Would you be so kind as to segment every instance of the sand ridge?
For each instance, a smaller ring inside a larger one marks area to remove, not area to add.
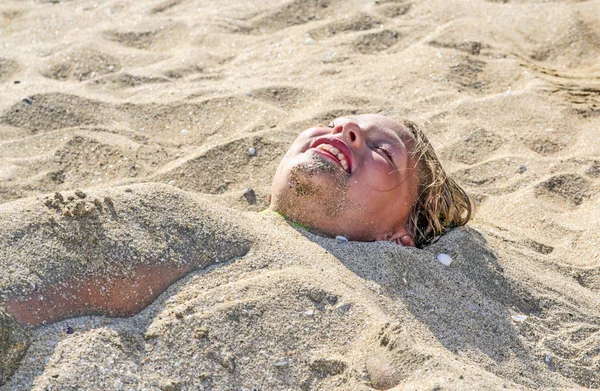
[[[213,2],[197,0],[7,1],[0,4],[0,231],[1,293],[27,297],[38,289],[88,275],[111,276],[130,273],[134,264],[160,262],[194,269],[138,315],[128,318],[86,316],[0,336],[0,346],[13,348],[9,366],[17,372],[2,389],[304,389],[570,389],[599,387],[600,191],[600,83],[600,1],[372,1],[363,3],[347,0]],[[447,169],[479,203],[470,228],[454,231],[426,250],[402,249],[383,243],[340,243],[292,228],[278,216],[257,214],[266,207],[271,176],[297,132],[341,115],[370,112],[421,121]],[[450,254],[454,261],[448,268],[435,259],[439,252]],[[524,321],[512,320],[514,315],[528,315]],[[0,315],[11,331],[14,323]]]

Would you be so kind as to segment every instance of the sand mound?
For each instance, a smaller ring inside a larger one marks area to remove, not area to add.
[[[149,389],[156,390],[223,389],[570,389],[600,387],[599,303],[600,279],[600,158],[599,1],[388,1],[310,0],[218,3],[186,0],[118,1],[5,1],[1,3],[0,102],[0,267],[0,294],[5,305],[64,294],[90,278],[124,281],[143,265],[172,267],[174,284],[154,291],[139,314],[126,318],[89,315],[32,328],[20,327],[1,309],[0,351],[3,381],[16,372],[1,389]],[[471,228],[452,231],[427,249],[406,249],[383,243],[343,243],[294,229],[278,216],[256,213],[267,205],[271,175],[297,132],[341,115],[371,112],[422,120],[447,169],[479,202]],[[440,252],[452,256],[449,267],[436,260]]]

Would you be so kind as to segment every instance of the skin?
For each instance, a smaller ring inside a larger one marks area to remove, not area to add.
[[[415,160],[408,152],[413,147],[414,139],[406,128],[392,119],[380,115],[369,114],[335,119],[329,126],[318,125],[302,132],[294,142],[280,163],[273,181],[271,196],[271,209],[281,213],[291,220],[330,236],[342,235],[351,240],[368,241],[391,241],[404,246],[415,246],[414,241],[408,226],[409,213],[417,198],[418,180]],[[350,164],[349,170],[345,170],[338,160],[314,147],[324,140],[333,143],[343,142],[348,148]]]
[[[7,312],[14,317],[19,324],[30,326],[36,326],[53,322],[73,316],[88,315],[131,316],[141,311],[173,283],[191,271],[192,266],[173,266],[158,264],[154,265],[136,265],[129,277],[111,278],[103,276],[97,276],[86,279],[71,280],[58,286],[50,286],[32,294],[24,299],[10,297],[2,304]]]

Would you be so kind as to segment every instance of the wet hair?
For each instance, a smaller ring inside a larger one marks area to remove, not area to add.
[[[419,180],[418,196],[409,215],[408,227],[417,247],[421,248],[432,243],[441,235],[452,228],[464,225],[470,220],[474,207],[473,202],[463,189],[451,178],[447,176],[431,144],[425,135],[421,127],[412,121],[403,119],[398,121],[407,128],[414,138],[414,145],[410,151],[416,162]]]

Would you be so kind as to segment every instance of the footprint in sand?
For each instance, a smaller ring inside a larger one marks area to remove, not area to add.
[[[125,31],[111,30],[105,31],[103,35],[105,39],[116,42],[124,46],[138,49],[159,51],[164,50],[168,50],[174,47],[177,42],[186,42],[188,29],[184,25],[178,24],[172,24],[170,25],[162,25],[156,28],[146,29],[142,29],[135,31]]]
[[[57,93],[50,93],[46,94],[40,94],[31,96],[27,101],[24,100],[16,103],[0,115],[0,123],[26,129],[33,133],[50,131],[62,128],[69,127],[89,125],[102,123],[107,118],[102,115],[112,106],[107,104],[90,100],[72,95]]]
[[[483,129],[474,129],[463,136],[461,140],[451,145],[447,148],[441,151],[442,156],[452,160],[467,164],[474,164],[491,157],[493,152],[500,148],[506,141],[500,136],[493,132]]]
[[[363,54],[372,54],[386,50],[393,46],[397,43],[399,35],[397,32],[386,29],[375,33],[371,33],[363,35],[353,41],[352,45],[355,50]]]
[[[340,0],[293,0],[275,11],[260,17],[252,23],[252,30],[260,33],[277,31],[289,27],[308,23],[312,21],[323,19],[331,15],[335,15],[341,2]]]
[[[308,91],[288,86],[273,86],[253,90],[249,93],[251,97],[274,105],[283,109],[292,109],[300,107],[305,103],[312,101],[312,94]]]
[[[448,41],[439,39],[435,39],[427,43],[431,46],[438,48],[442,48],[453,49],[467,53],[473,55],[477,55],[481,54],[481,49],[487,46],[478,41],[461,41],[457,42],[453,41]]]
[[[342,19],[318,28],[309,31],[310,37],[314,39],[323,39],[343,33],[347,32],[364,31],[378,27],[383,23],[380,19],[366,13],[360,13],[360,14],[348,16]]]
[[[485,61],[468,57],[466,57],[457,64],[451,66],[448,75],[448,79],[457,87],[459,91],[477,92],[481,92],[485,84],[482,78],[487,64]]]
[[[535,189],[535,193],[536,197],[553,202],[560,201],[564,204],[570,207],[577,207],[594,194],[594,189],[591,181],[577,174],[561,174],[550,178],[538,184]]]
[[[534,179],[530,176],[524,174],[521,168],[523,164],[522,160],[513,158],[500,158],[474,165],[466,169],[460,170],[452,174],[460,182],[477,189],[476,191],[482,191],[489,195],[498,195],[511,193],[528,185]]]
[[[73,50],[59,53],[47,62],[46,69],[42,71],[42,75],[48,78],[56,80],[74,80],[83,81],[120,70],[120,62],[114,57],[90,48],[80,48]]]
[[[376,0],[375,3],[378,7],[375,9],[377,13],[389,18],[397,18],[402,16],[408,13],[413,7],[413,3],[401,0],[390,1],[388,0]]]

